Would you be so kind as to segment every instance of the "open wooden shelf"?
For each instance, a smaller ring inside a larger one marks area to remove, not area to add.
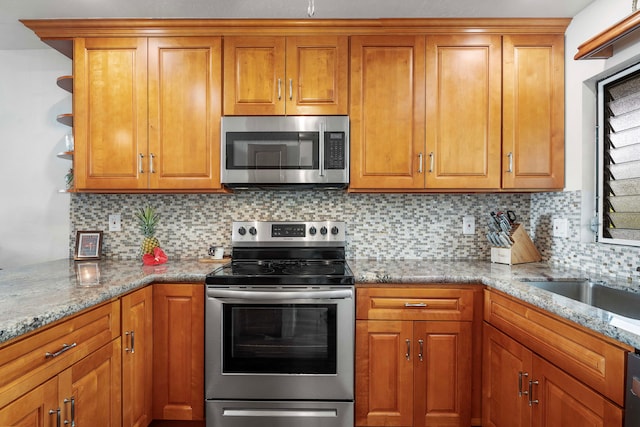
[[[73,127],[73,114],[69,113],[64,113],[66,114],[61,114],[57,116],[57,120],[58,122],[68,126]]]
[[[640,9],[619,22],[600,33],[578,46],[578,51],[574,57],[575,60],[586,59],[606,59],[613,56],[613,45],[617,42],[628,36],[640,27]]]
[[[73,76],[66,75],[68,76],[62,76],[57,79],[57,85],[61,88],[71,93],[73,93]]]

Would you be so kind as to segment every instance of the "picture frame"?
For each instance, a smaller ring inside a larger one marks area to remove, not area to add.
[[[101,231],[77,231],[76,236],[76,240],[74,256],[74,260],[96,260],[100,259],[102,246],[103,232]]]

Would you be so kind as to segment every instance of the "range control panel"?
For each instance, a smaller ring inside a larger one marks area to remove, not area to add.
[[[344,245],[346,238],[345,223],[340,221],[314,221],[292,222],[252,221],[233,221],[232,242],[233,246],[264,243],[276,246],[281,243],[287,245],[298,244],[302,246],[318,244],[323,245],[329,243],[335,246]]]

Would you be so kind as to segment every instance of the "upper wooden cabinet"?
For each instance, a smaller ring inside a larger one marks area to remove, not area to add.
[[[562,189],[564,184],[564,35],[510,35],[503,38],[503,189]]]
[[[166,190],[219,189],[219,135],[221,79],[221,39],[212,37],[177,37],[173,38],[76,38],[74,48],[75,178],[77,190]]]
[[[425,36],[352,36],[351,41],[351,92],[350,109],[351,131],[351,151],[350,189],[424,189],[424,173],[420,162],[424,155],[425,113]]]
[[[501,77],[501,37],[497,35],[444,35],[440,36],[427,36],[426,41],[426,142],[425,154],[426,188],[443,189],[500,189],[501,105],[502,82]]]
[[[291,37],[237,37],[233,36],[224,38],[224,115],[346,115],[348,98],[348,40],[347,36]]]

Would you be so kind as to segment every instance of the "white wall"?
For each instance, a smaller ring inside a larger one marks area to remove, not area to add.
[[[578,46],[592,37],[631,14],[631,0],[597,0],[575,16],[566,32],[566,117],[565,121],[566,173],[566,190],[582,190],[582,205],[580,233],[582,242],[592,241],[594,236],[590,229],[590,223],[594,213],[596,135],[596,82],[606,76],[633,63],[640,60],[640,35],[635,35],[629,40],[614,46],[614,56],[605,60],[574,60]]]
[[[58,114],[71,112],[71,94],[59,88],[55,83],[58,76],[71,74],[71,61],[56,51],[45,47],[37,50],[0,50],[0,268],[6,268],[61,258],[68,257],[69,223],[69,194],[58,194],[58,189],[64,188],[64,177],[71,165],[70,161],[57,158],[55,154],[65,150],[64,136],[71,129],[55,121]]]

